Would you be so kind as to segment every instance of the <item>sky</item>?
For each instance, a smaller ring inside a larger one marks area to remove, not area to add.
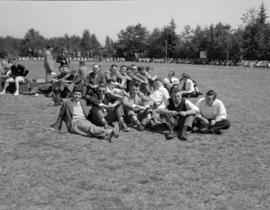
[[[125,28],[129,25],[134,25],[140,23],[151,31],[156,27],[161,28],[169,23],[173,17],[177,26],[177,33],[181,33],[185,25],[189,25],[193,28],[197,25],[206,26],[220,22],[229,24],[234,28],[238,27],[241,23],[242,14],[246,12],[249,8],[259,8],[262,2],[263,2],[269,16],[270,16],[270,0],[260,0],[166,0],[161,1],[151,0],[140,1],[138,0],[128,1],[65,1],[4,1],[0,0],[0,36],[5,36],[10,35],[21,39],[31,27],[39,31],[41,35],[47,38],[51,37],[76,34],[82,36],[83,30],[88,29],[92,35],[94,32],[99,40],[103,45],[107,34],[114,40],[117,40],[117,35],[121,29]]]

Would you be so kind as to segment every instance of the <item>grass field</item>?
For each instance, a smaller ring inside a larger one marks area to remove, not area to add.
[[[229,67],[203,66],[168,64],[153,64],[154,72],[164,77],[169,70],[174,70],[179,75],[183,72],[189,72],[197,82],[203,92],[209,89],[216,90],[220,99],[224,102],[232,124],[230,129],[220,136],[209,135],[191,134],[187,142],[180,141],[176,139],[167,142],[161,134],[156,133],[132,131],[128,133],[122,133],[118,139],[114,139],[112,144],[105,141],[69,134],[65,132],[61,134],[50,129],[49,125],[54,122],[60,107],[55,107],[50,99],[43,96],[36,97],[7,95],[0,97],[0,209],[23,209],[27,210],[42,209],[63,209],[68,210],[87,209],[154,209],[197,209],[266,210],[270,209],[270,107],[270,71],[264,70]],[[29,78],[43,78],[43,69],[41,63],[27,64],[31,71]],[[103,69],[107,69],[111,63],[102,63]]]

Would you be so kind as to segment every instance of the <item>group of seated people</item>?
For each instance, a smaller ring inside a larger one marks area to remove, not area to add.
[[[170,71],[167,78],[163,80],[156,75],[152,75],[152,67],[137,66],[133,64],[130,66],[122,65],[119,70],[117,65],[113,64],[108,71],[103,71],[98,64],[92,64],[92,71],[86,66],[84,61],[81,61],[78,70],[70,70],[68,63],[65,59],[59,58],[59,70],[60,74],[55,76],[52,81],[36,87],[31,90],[28,94],[47,93],[57,95],[54,91],[58,90],[60,99],[61,109],[56,121],[51,127],[61,129],[63,120],[66,123],[67,131],[91,137],[105,138],[111,141],[113,137],[118,137],[120,131],[129,132],[132,125],[139,131],[143,131],[145,128],[153,130],[160,130],[165,129],[164,134],[167,140],[172,139],[177,136],[181,140],[186,140],[190,132],[221,134],[221,130],[229,128],[230,126],[225,107],[222,101],[217,98],[217,93],[213,90],[209,90],[204,97],[199,99],[195,105],[188,98],[197,97],[201,94],[196,84],[189,74],[183,73],[179,80],[174,72]],[[8,63],[6,71],[3,75],[5,80],[3,89],[1,95],[5,94],[6,90],[10,83],[15,83],[15,90],[14,95],[19,95],[19,83],[25,80],[25,77],[30,71],[16,61],[16,59],[10,59]],[[63,100],[60,98],[67,98]]]
[[[108,71],[103,71],[98,64],[93,64],[91,73],[83,61],[82,61],[78,70],[73,74],[70,81],[66,82],[66,86],[70,93],[67,98],[63,100],[57,120],[51,127],[61,129],[63,120],[70,132],[92,137],[104,138],[111,141],[113,137],[119,137],[119,131],[129,132],[131,126],[140,131],[147,129],[160,131],[162,126],[167,140],[177,137],[181,140],[187,140],[189,133],[194,132],[202,133],[221,134],[222,130],[230,127],[230,123],[223,102],[217,99],[217,93],[213,90],[207,91],[205,97],[198,100],[194,105],[189,98],[201,95],[189,74],[183,73],[181,79],[177,78],[174,72],[169,72],[168,78],[162,79],[156,75],[152,75],[151,68],[132,64],[131,66],[122,65],[119,70],[117,65],[112,65]],[[71,75],[70,71],[66,70],[61,73],[58,80],[66,81]]]

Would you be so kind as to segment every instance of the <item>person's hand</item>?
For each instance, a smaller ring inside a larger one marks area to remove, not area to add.
[[[215,125],[216,121],[215,120],[211,120],[210,125],[213,126]]]
[[[115,107],[114,104],[108,104],[106,108],[111,110],[112,109]]]
[[[171,111],[171,114],[174,116],[178,115],[180,113],[176,111]]]
[[[181,111],[180,110],[179,115],[184,117],[185,115],[186,117],[186,112],[185,111]]]

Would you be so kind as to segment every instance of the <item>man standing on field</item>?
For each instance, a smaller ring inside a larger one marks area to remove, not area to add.
[[[50,46],[46,46],[46,48],[44,56],[44,60],[45,76],[45,81],[47,84],[49,75],[55,75],[56,73],[54,71],[54,66],[52,54],[51,51],[54,49]]]

